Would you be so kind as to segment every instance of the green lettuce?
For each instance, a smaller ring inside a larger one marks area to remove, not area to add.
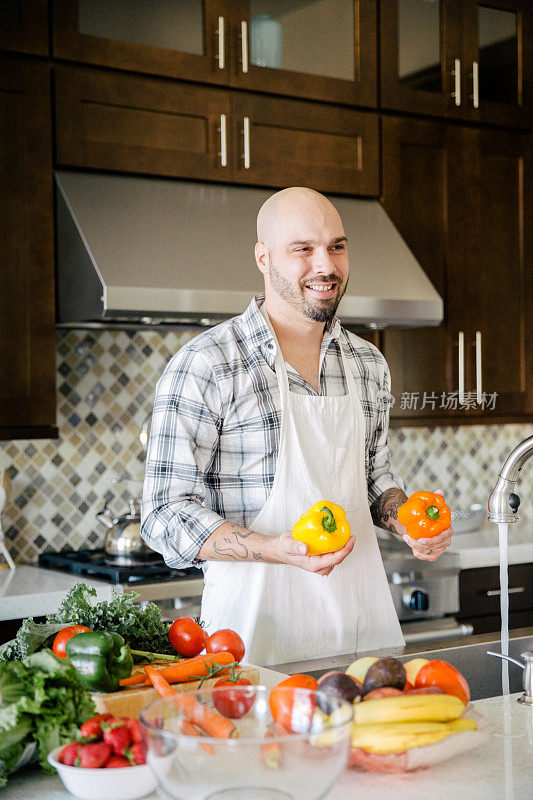
[[[27,745],[33,742],[37,743],[39,764],[46,772],[53,772],[53,768],[47,763],[47,755],[51,750],[76,738],[81,724],[96,713],[91,694],[80,686],[75,670],[68,661],[57,658],[50,650],[44,649],[23,659],[0,663],[0,787],[5,785],[8,773],[13,769]]]

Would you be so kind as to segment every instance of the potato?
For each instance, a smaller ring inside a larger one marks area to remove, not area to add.
[[[334,670],[326,673],[319,678],[317,689],[334,698],[351,703],[361,694],[361,687],[360,683],[355,681],[352,677],[341,671]],[[329,714],[334,710],[334,705],[323,698],[317,695],[317,702],[319,706],[324,713]]]
[[[414,686],[415,684],[415,680],[419,670],[426,664],[428,663],[428,660],[423,658],[416,658],[403,663],[406,671],[407,680]]]
[[[350,675],[354,680],[362,685],[364,681],[367,672],[371,665],[377,661],[377,657],[363,657],[352,662],[346,670],[346,674]]]
[[[376,661],[368,670],[364,680],[362,692],[363,696],[373,690],[385,687],[393,687],[403,692],[406,681],[406,672],[402,663],[398,660],[392,657],[386,657]]]

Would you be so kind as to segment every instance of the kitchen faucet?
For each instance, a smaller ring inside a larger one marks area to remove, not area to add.
[[[504,464],[496,484],[489,497],[488,504],[488,520],[495,523],[515,523],[518,519],[517,513],[520,503],[520,497],[513,491],[521,469],[524,464],[533,454],[533,434],[520,443],[510,454]]]

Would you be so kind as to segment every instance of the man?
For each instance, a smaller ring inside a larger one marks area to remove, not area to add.
[[[397,508],[407,499],[400,482],[391,472],[387,440],[388,426],[389,370],[377,348],[343,329],[334,315],[348,283],[349,265],[346,235],[336,209],[325,197],[311,189],[293,187],[276,193],[259,209],[255,260],[264,277],[266,295],[254,298],[245,313],[203,333],[181,348],[169,363],[157,385],[144,485],[142,535],[150,546],[163,555],[168,566],[202,565],[206,577],[201,616],[210,631],[232,627],[244,639],[249,663],[270,664],[404,644],[378,548],[373,523],[401,534],[419,559],[433,561],[451,542],[452,529],[431,540],[411,540],[397,519]],[[353,534],[347,544],[337,552],[308,556],[306,546],[292,539],[291,528],[301,514],[321,499],[344,507]]]

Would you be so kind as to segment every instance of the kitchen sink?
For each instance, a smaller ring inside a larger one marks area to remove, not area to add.
[[[356,658],[369,655],[381,656],[392,655],[403,662],[414,658],[439,659],[447,661],[457,668],[465,677],[470,687],[472,700],[502,695],[501,681],[502,663],[501,659],[487,655],[487,650],[500,652],[500,641],[498,633],[468,636],[456,644],[444,643],[434,649],[423,648],[418,645],[411,645],[403,648],[375,651],[337,656],[288,664],[278,665],[272,668],[289,674],[300,673],[309,674],[317,678],[331,669],[344,670]],[[533,650],[533,628],[510,631],[509,655],[518,660],[524,651]],[[509,664],[510,691],[513,693],[522,691],[522,681],[523,671],[513,664]]]

